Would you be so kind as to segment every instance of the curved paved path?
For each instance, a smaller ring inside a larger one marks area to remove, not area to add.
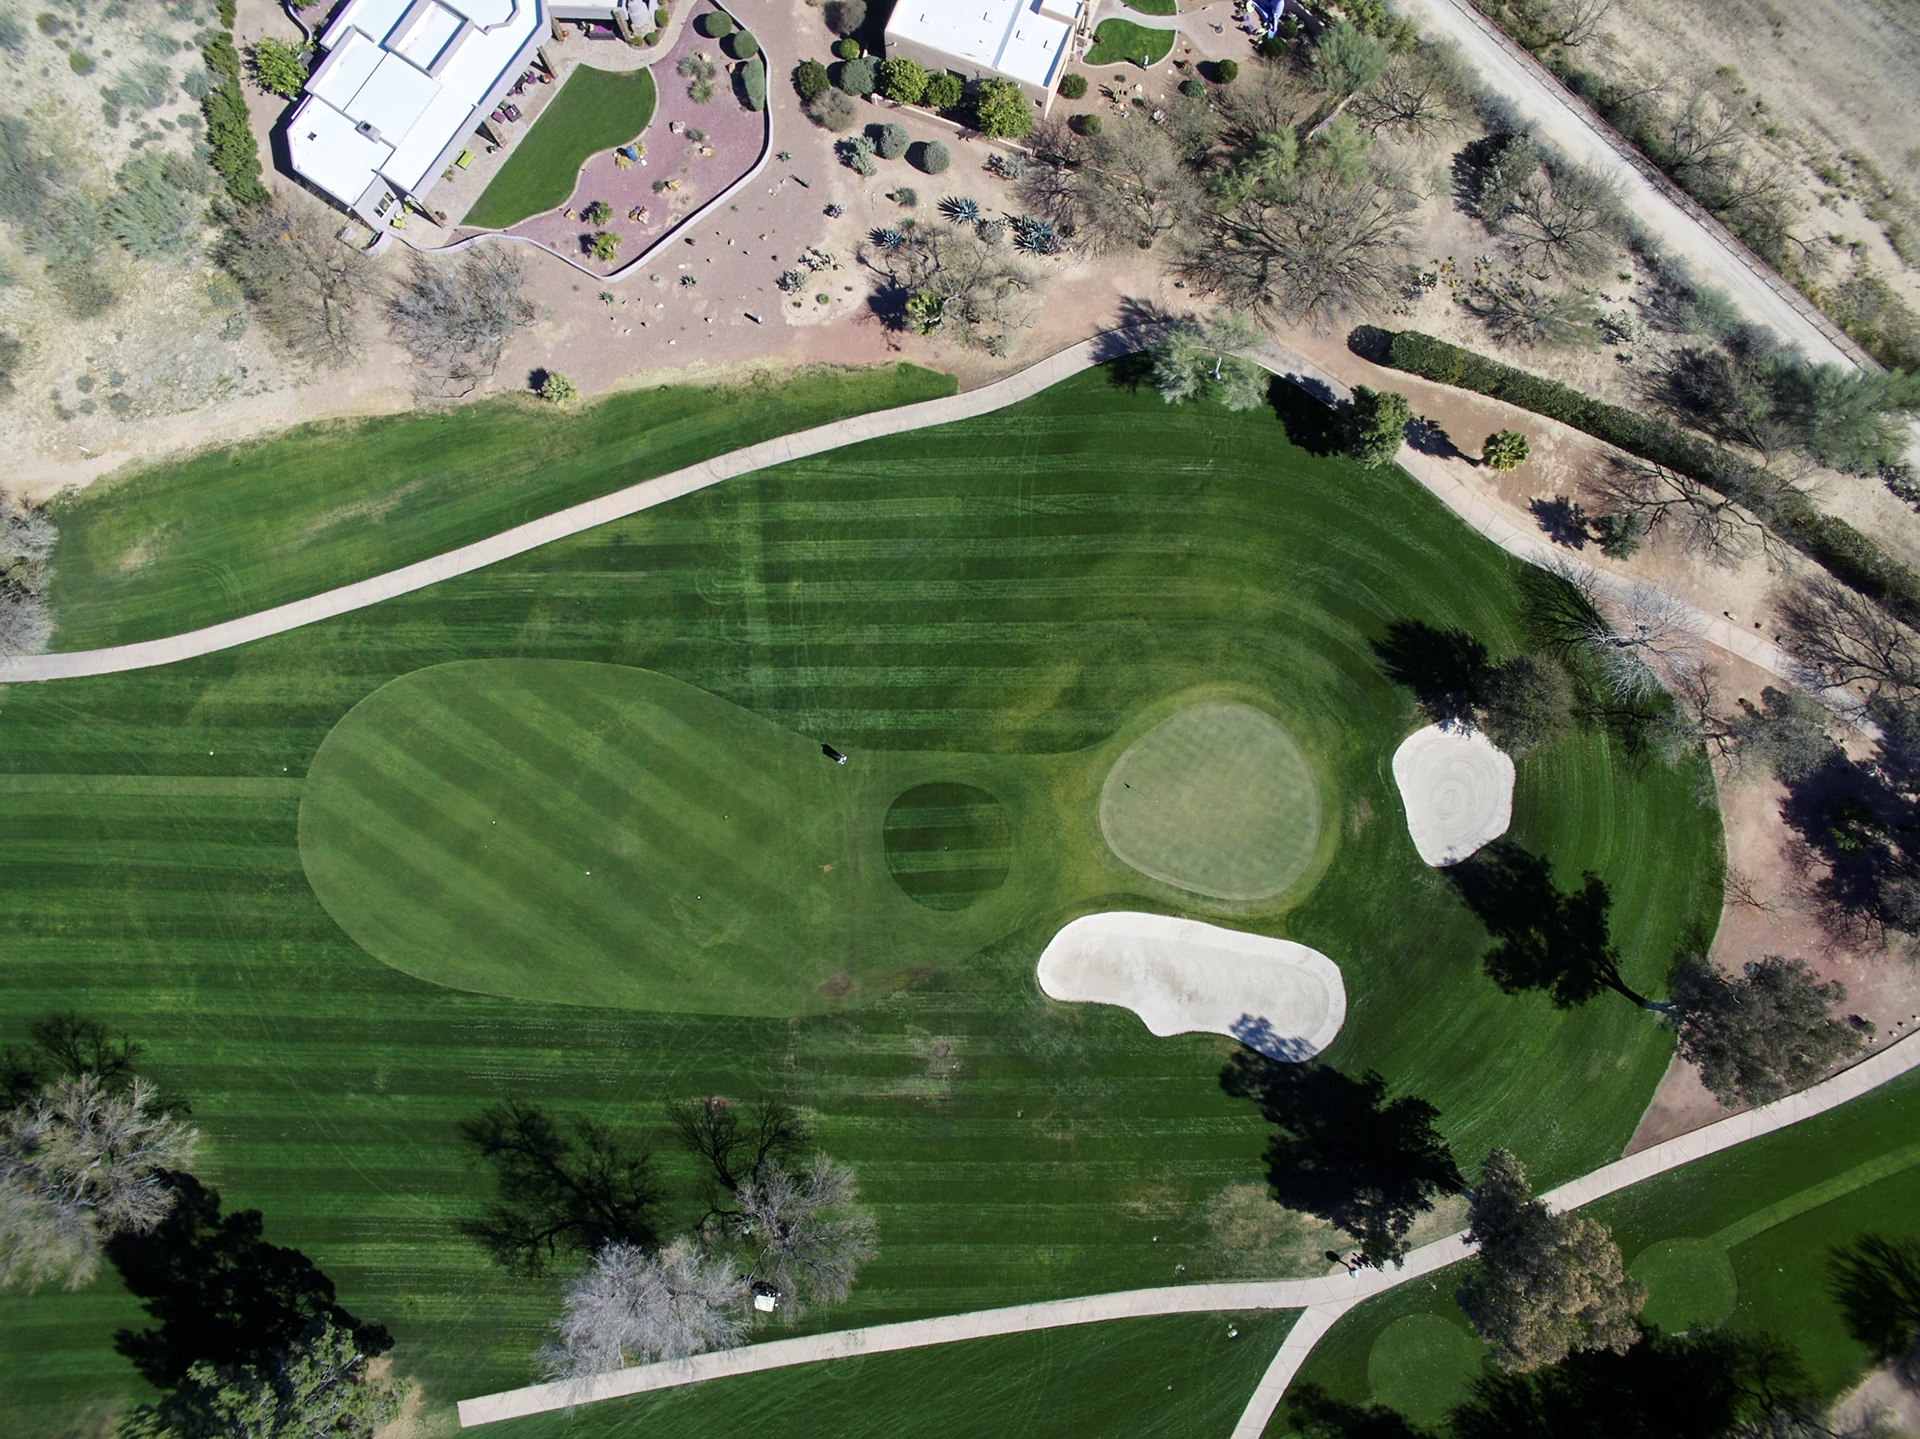
[[[778,1340],[608,1373],[583,1383],[551,1383],[464,1400],[457,1405],[462,1428],[720,1378],[841,1358],[1120,1319],[1184,1313],[1303,1309],[1233,1431],[1233,1439],[1259,1439],[1290,1382],[1319,1340],[1343,1313],[1365,1300],[1459,1262],[1472,1252],[1462,1232],[1411,1251],[1403,1268],[1279,1281],[1200,1284],[1126,1291]],[[1920,1066],[1919,1033],[1896,1042],[1862,1062],[1794,1096],[1735,1115],[1614,1162],[1540,1196],[1556,1211],[1571,1210],[1667,1171],[1831,1110]]]
[[[1152,340],[1154,327],[1138,326],[1104,333],[1059,352],[1012,376],[975,391],[833,422],[734,451],[580,504],[379,576],[181,635],[113,647],[0,658],[0,684],[85,677],[166,665],[235,647],[355,611],[472,572],[753,471],[872,439],[973,418],[1021,402],[1074,375]],[[1440,461],[1403,444],[1398,463],[1470,526],[1507,552],[1535,565],[1569,564],[1567,553],[1448,473]],[[1804,686],[1804,672],[1784,651],[1717,616],[1688,607],[1694,626],[1707,641],[1784,680]],[[1327,402],[1349,397],[1346,386],[1304,359],[1272,346],[1259,362]],[[1640,585],[1615,573],[1577,562],[1603,592],[1624,596]]]

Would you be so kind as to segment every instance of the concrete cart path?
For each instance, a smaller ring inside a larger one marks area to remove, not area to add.
[[[1156,327],[1138,326],[1104,333],[1058,352],[1015,375],[974,391],[829,423],[734,451],[562,510],[408,566],[296,601],[176,636],[112,647],[0,658],[0,684],[86,677],[161,666],[226,650],[371,606],[470,573],[741,475],[867,440],[975,418],[1025,400],[1074,375],[1151,342]],[[1476,494],[1432,457],[1403,444],[1397,462],[1469,525],[1507,552],[1534,565],[1573,564],[1601,591],[1622,596],[1640,588],[1638,581],[1571,559],[1513,512]],[[1784,651],[1724,620],[1688,606],[1694,628],[1709,642],[1784,680],[1804,687],[1805,673]],[[1349,397],[1348,389],[1329,374],[1293,353],[1271,346],[1259,362],[1328,403]]]
[[[1233,1433],[1233,1439],[1259,1439],[1295,1374],[1332,1323],[1355,1304],[1465,1259],[1472,1251],[1462,1232],[1412,1250],[1402,1268],[1277,1281],[1179,1285],[1061,1300],[779,1340],[602,1374],[587,1380],[545,1384],[464,1400],[457,1405],[462,1428],[720,1378],[841,1358],[1120,1319],[1185,1313],[1293,1309],[1304,1311],[1267,1370]],[[1686,1164],[1834,1109],[1920,1066],[1920,1035],[1910,1035],[1835,1076],[1786,1099],[1738,1114],[1617,1161],[1541,1196],[1556,1211],[1572,1209]]]

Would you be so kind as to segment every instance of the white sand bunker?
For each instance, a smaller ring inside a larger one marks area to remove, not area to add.
[[[1189,1032],[1212,1032],[1235,1038],[1277,1060],[1303,1061],[1328,1046],[1343,1025],[1347,1003],[1339,967],[1321,953],[1297,943],[1225,929],[1202,922],[1140,912],[1116,911],[1084,916],[1065,925],[1048,944],[1037,965],[1041,989],[1055,1000],[1112,1004],[1132,1009],[1157,1037]]]
[[[1513,761],[1478,731],[1430,726],[1408,737],[1395,752],[1391,766],[1406,810],[1409,833],[1423,861],[1439,868],[1456,864],[1506,832],[1510,825],[1515,774]]]

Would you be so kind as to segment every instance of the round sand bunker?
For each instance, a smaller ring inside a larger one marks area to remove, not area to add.
[[[1081,917],[1064,926],[1047,945],[1038,963],[1039,986],[1053,1000],[1113,1004],[1133,1010],[1157,1037],[1197,1031],[1224,1034],[1278,1060],[1303,1061],[1326,1047],[1342,1028],[1347,1005],[1339,967],[1318,951],[1293,942],[1229,930],[1202,922],[1140,912],[1114,911]]]
[[[1505,833],[1510,825],[1515,772],[1512,760],[1478,731],[1430,726],[1408,737],[1395,752],[1391,766],[1405,806],[1409,833],[1422,859],[1433,867],[1454,865]]]

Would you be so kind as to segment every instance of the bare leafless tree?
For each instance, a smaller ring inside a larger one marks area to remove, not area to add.
[[[1786,591],[1778,601],[1790,651],[1827,685],[1856,688],[1870,700],[1906,708],[1920,695],[1920,648],[1913,631],[1887,614],[1877,603],[1829,576],[1818,575]]]
[[[1787,549],[1756,515],[1693,476],[1652,462],[1617,457],[1589,477],[1588,484],[1605,510],[1639,517],[1648,535],[1666,532],[1674,535],[1684,550],[1720,567],[1734,567],[1758,550],[1771,559],[1783,558]]]
[[[388,300],[387,317],[391,333],[421,367],[423,392],[452,399],[469,393],[496,371],[508,339],[537,320],[538,310],[524,294],[527,266],[518,252],[503,245],[473,246],[458,261],[438,261],[416,254],[405,278]]]
[[[1535,18],[1550,40],[1568,48],[1576,48],[1599,36],[1602,26],[1614,10],[1616,0],[1549,0],[1536,11]]]
[[[851,1290],[859,1265],[876,1253],[874,1222],[869,1212],[857,1206],[858,1190],[851,1170],[822,1153],[804,1170],[794,1174],[775,1161],[764,1165],[738,1192],[737,1231],[751,1256],[751,1278],[777,1293],[781,1309],[790,1322],[810,1304],[843,1300]]]
[[[1589,275],[1604,267],[1614,255],[1623,236],[1625,213],[1617,180],[1596,169],[1571,165],[1539,169],[1517,189],[1510,203],[1506,227],[1522,259],[1562,274]]]
[[[334,233],[335,217],[277,198],[265,204],[236,208],[228,218],[228,234],[217,249],[218,262],[234,277],[268,329],[297,356],[313,364],[336,368],[355,362],[363,353],[364,315],[375,285],[373,264],[364,253],[338,240]]]
[[[565,1286],[562,1316],[554,1325],[557,1338],[542,1351],[546,1373],[554,1380],[581,1380],[620,1368],[738,1346],[746,1336],[748,1288],[731,1259],[705,1253],[690,1239],[681,1236],[656,1253],[628,1243],[610,1243],[595,1255],[590,1269]]]
[[[1046,272],[1003,245],[982,237],[977,228],[939,224],[914,231],[893,248],[864,247],[859,260],[885,279],[884,302],[897,306],[901,325],[922,334],[949,337],[962,344],[1004,355],[1011,348],[1015,336],[1030,326]]]
[[[154,1086],[137,1077],[123,1089],[112,1089],[96,1074],[60,1078],[0,1119],[0,1287],[34,1288],[56,1279],[77,1290],[94,1277],[104,1241],[116,1234],[150,1232],[170,1210],[175,1195],[160,1171],[182,1167],[190,1158],[197,1142],[197,1131],[158,1108]]]
[[[1455,130],[1471,106],[1471,97],[1453,56],[1424,48],[1391,57],[1373,85],[1350,100],[1346,112],[1365,134],[1385,134],[1407,139],[1423,139]]]
[[[1407,217],[1416,205],[1405,187],[1371,178],[1349,184],[1323,174],[1311,174],[1281,189],[1264,189],[1203,216],[1197,237],[1181,258],[1179,270],[1189,284],[1220,299],[1227,306],[1267,320],[1306,320],[1323,329],[1354,305],[1383,300],[1405,283],[1408,254]]]
[[[1144,118],[1128,118],[1112,123],[1091,138],[1047,124],[1048,142],[1036,147],[1044,161],[1031,167],[1021,186],[1021,200],[1033,210],[1074,229],[1082,244],[1095,251],[1119,248],[1149,248],[1190,228],[1201,197],[1191,171],[1183,164],[1166,132]]]

